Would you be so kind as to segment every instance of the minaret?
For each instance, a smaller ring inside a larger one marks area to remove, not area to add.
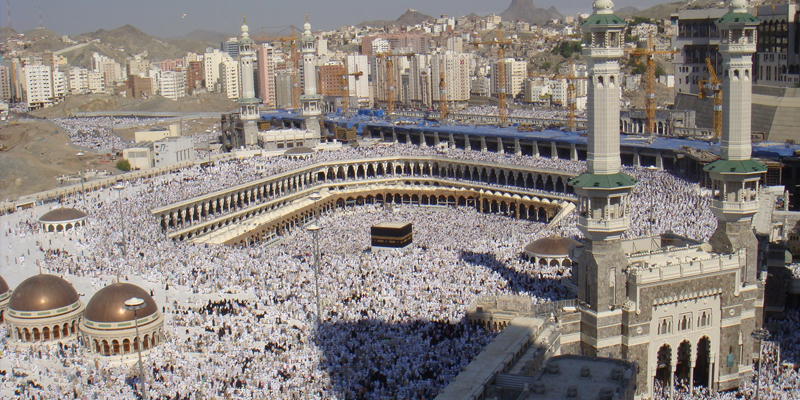
[[[255,97],[254,80],[254,69],[253,64],[255,57],[255,52],[254,50],[255,42],[249,38],[249,29],[246,23],[246,17],[243,22],[241,38],[238,43],[239,47],[239,63],[240,69],[241,91],[240,97],[237,101],[240,111],[240,118],[243,123],[243,129],[244,145],[249,146],[257,144],[257,137],[258,131],[256,123],[259,117],[259,105],[261,101]]]
[[[766,171],[765,165],[751,159],[751,139],[752,54],[756,51],[756,29],[761,20],[748,13],[746,0],[730,0],[729,12],[715,22],[721,37],[719,50],[723,58],[723,129],[720,143],[721,158],[706,166],[712,181],[714,197],[711,208],[718,220],[718,227],[709,241],[715,252],[727,254],[745,248],[747,264],[740,275],[743,284],[755,284],[757,279],[757,240],[751,228],[751,222],[758,209],[759,180]]]
[[[622,356],[618,340],[615,345],[604,339],[619,336],[619,329],[601,329],[620,323],[621,305],[626,299],[625,286],[626,278],[623,272],[628,263],[622,247],[621,236],[631,222],[627,213],[628,195],[635,184],[635,179],[621,172],[619,126],[620,91],[619,87],[620,75],[619,60],[623,55],[622,43],[624,36],[625,21],[613,14],[613,4],[611,0],[595,0],[593,6],[594,12],[582,25],[583,36],[586,40],[582,53],[586,61],[589,74],[587,99],[588,139],[587,172],[570,181],[579,197],[578,227],[586,238],[585,248],[572,273],[576,276],[583,326],[590,327],[584,333],[593,339],[582,343],[582,350],[585,355]]]
[[[316,140],[319,140],[321,131],[320,122],[321,111],[320,107],[323,97],[317,94],[316,63],[316,39],[312,34],[311,27],[306,14],[306,21],[304,25],[304,32],[301,41],[303,60],[304,93],[300,97],[300,102],[302,106],[302,115],[305,121],[306,129],[315,132],[316,136]]]

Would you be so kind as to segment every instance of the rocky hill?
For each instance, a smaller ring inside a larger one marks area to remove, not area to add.
[[[89,41],[96,40],[100,42],[99,47],[105,48],[105,52],[120,52],[123,57],[144,53],[149,60],[159,60],[182,57],[188,52],[194,52],[203,53],[208,46],[218,46],[219,43],[213,44],[201,40],[180,38],[169,41],[165,41],[149,35],[129,24],[112,30],[101,29],[97,31],[83,34],[73,38],[77,41]],[[94,49],[90,49],[90,45],[79,50],[82,52],[89,51],[89,57]],[[118,60],[119,55],[110,54],[105,54]],[[73,57],[83,57],[79,54],[74,54]]]
[[[504,22],[505,21],[523,21],[532,24],[545,24],[552,19],[563,19],[563,15],[553,6],[547,9],[538,8],[534,5],[533,0],[512,0],[512,1],[508,8],[500,14]]]
[[[368,26],[378,28],[395,25],[396,26],[413,26],[428,20],[434,19],[434,17],[425,14],[413,9],[409,9],[395,21],[380,20],[366,21],[357,25],[360,27],[364,27]]]

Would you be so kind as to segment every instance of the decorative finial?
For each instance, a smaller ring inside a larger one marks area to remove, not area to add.
[[[305,22],[308,23],[309,21],[308,17],[308,13],[306,13],[305,16]]]
[[[737,12],[741,13],[743,12],[747,12],[747,0],[731,0],[729,6],[731,12]]]
[[[244,14],[243,17],[243,25],[246,25],[246,14]]]
[[[613,14],[614,3],[610,0],[595,0],[593,4],[593,8],[596,14]]]

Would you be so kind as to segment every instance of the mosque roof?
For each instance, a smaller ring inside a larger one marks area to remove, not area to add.
[[[525,252],[542,256],[568,256],[571,248],[582,244],[570,238],[562,237],[545,237],[532,242],[525,246]]]
[[[759,172],[765,172],[768,168],[761,163],[752,159],[735,161],[719,159],[703,167],[705,171],[714,172],[734,174],[745,174]]]
[[[135,297],[144,300],[146,306],[142,309],[137,311],[136,317],[140,319],[158,312],[158,307],[156,303],[148,293],[140,287],[129,283],[123,283],[117,282],[105,287],[93,295],[91,299],[87,304],[84,314],[84,319],[88,321],[97,322],[113,323],[131,321],[135,320],[133,311],[127,310],[124,306],[125,301]]]
[[[0,277],[0,295],[1,295],[8,292],[9,291],[9,287],[7,283],[1,275]]]
[[[619,173],[606,175],[586,173],[572,179],[569,183],[574,186],[587,188],[610,189],[629,187],[634,186],[637,181],[632,177],[624,173],[620,172]]]
[[[22,282],[12,293],[8,306],[8,308],[15,311],[32,312],[54,310],[71,305],[79,301],[80,297],[72,285],[65,280],[55,275],[45,274],[39,274],[31,277]]]
[[[85,212],[72,208],[58,208],[50,211],[41,216],[39,219],[40,222],[63,222],[79,220],[87,217],[87,214]]]
[[[310,148],[305,146],[297,146],[299,147],[294,147],[289,149],[284,152],[284,155],[288,155],[307,154],[314,153],[313,149]]]

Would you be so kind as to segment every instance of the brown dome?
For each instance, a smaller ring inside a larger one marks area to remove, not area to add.
[[[96,293],[87,304],[84,314],[84,319],[88,321],[103,323],[115,323],[135,320],[133,311],[125,310],[124,302],[134,297],[144,300],[145,304],[144,308],[136,312],[136,318],[142,318],[158,312],[157,304],[145,290],[135,285],[128,283],[120,283],[118,282],[105,287]]]
[[[65,280],[55,275],[43,274],[39,274],[31,277],[22,282],[12,293],[8,306],[10,310],[25,312],[33,312],[53,310],[71,305],[79,301],[79,295],[71,284]]]
[[[39,220],[41,222],[62,222],[79,220],[84,218],[88,215],[82,211],[72,208],[58,208],[50,211],[40,217]]]
[[[1,295],[9,291],[9,287],[7,283],[1,275],[0,278],[0,295]]]
[[[295,155],[310,154],[314,153],[314,149],[304,146],[297,146],[299,147],[294,147],[287,150],[282,154],[289,155]]]
[[[549,237],[545,238],[542,238],[530,243],[525,248],[525,252],[541,256],[554,256],[558,257],[563,256],[568,256],[571,248],[576,246],[580,246],[580,243],[570,238],[560,237]]]

